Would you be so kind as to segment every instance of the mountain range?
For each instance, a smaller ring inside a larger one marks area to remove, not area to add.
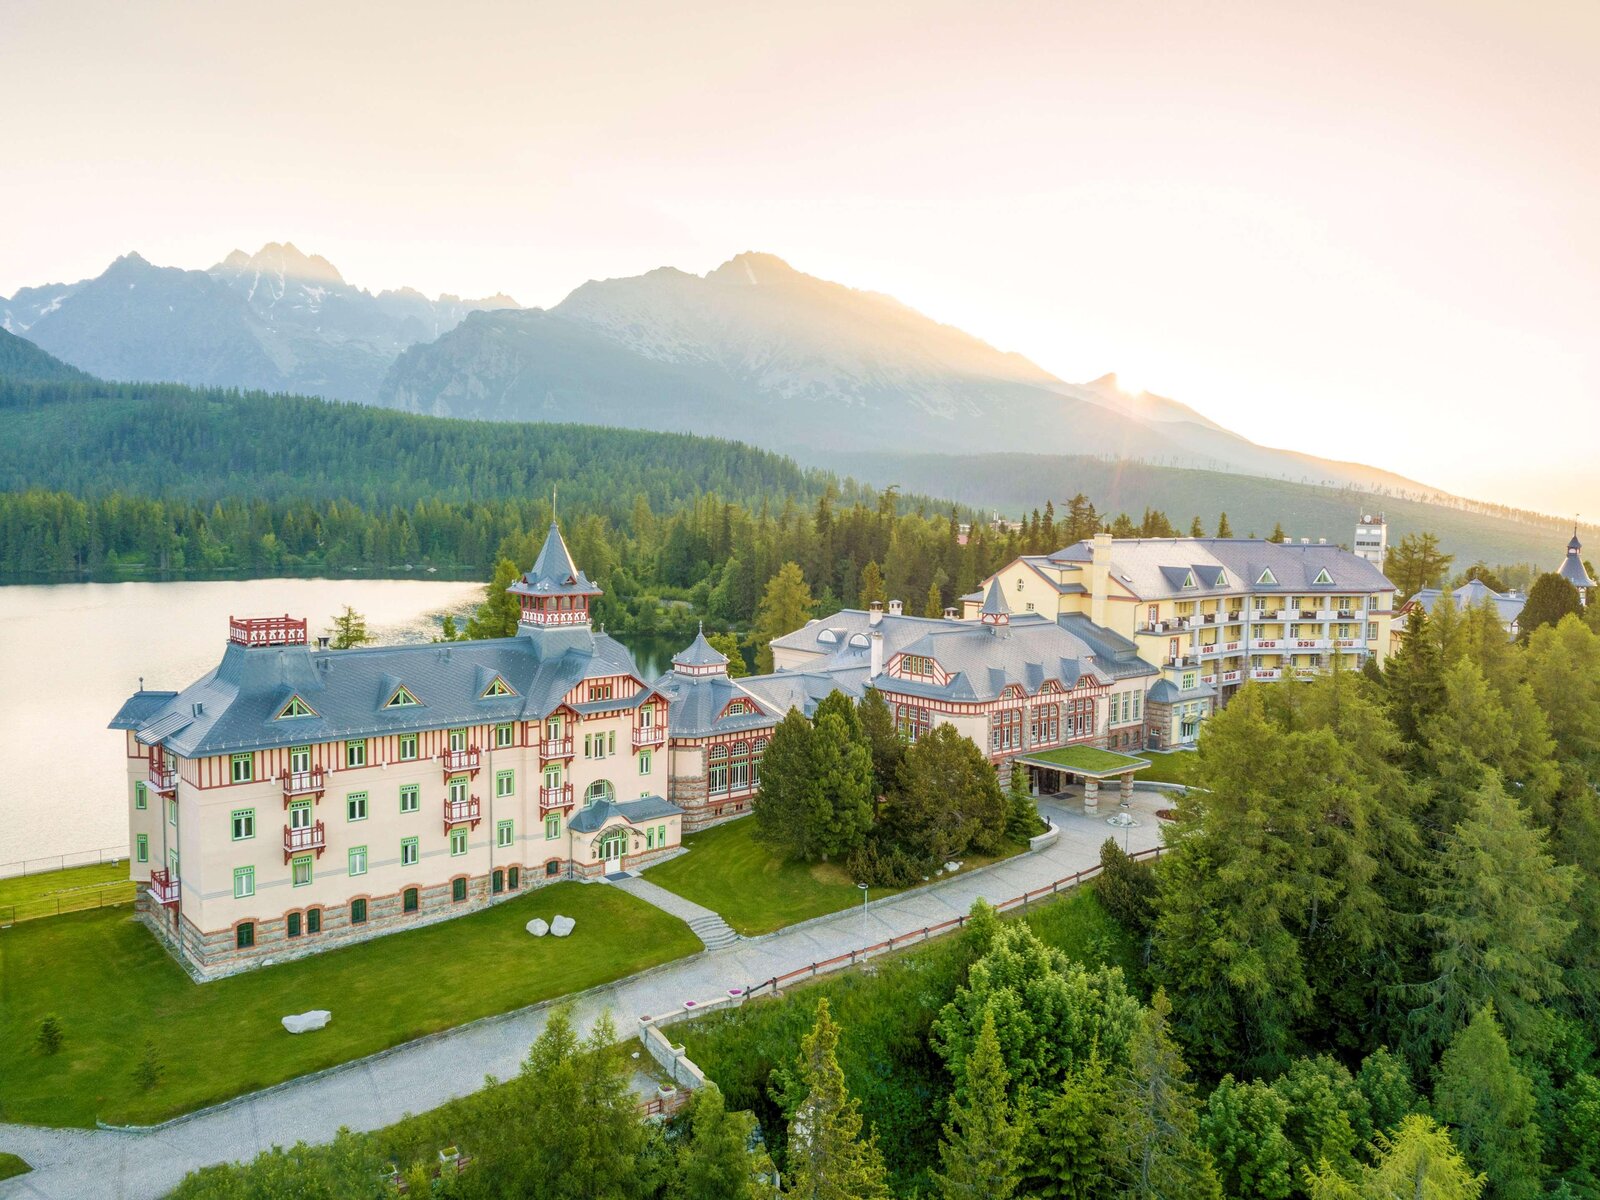
[[[551,309],[521,309],[505,295],[469,302],[447,295],[433,301],[410,289],[374,294],[347,284],[333,263],[274,242],[252,255],[236,250],[206,272],[158,266],[127,254],[92,281],[27,288],[0,303],[0,328],[27,337],[62,360],[103,378],[291,391],[436,415],[502,420],[571,422],[732,437],[817,460],[860,452],[1061,454],[1271,477],[1315,484],[1418,495],[1431,488],[1369,467],[1260,446],[1168,398],[1123,393],[1112,376],[1076,385],[886,296],[809,276],[768,253],[741,253],[703,276],[663,267],[640,276],[584,283]]]
[[[302,254],[292,243],[270,243],[253,255],[236,250],[207,271],[155,266],[136,253],[125,254],[94,279],[24,288],[0,304],[0,329],[25,337],[65,362],[103,378],[226,386],[316,394],[331,399],[370,401],[395,358],[408,346],[449,332],[474,310],[516,307],[508,296],[466,301],[446,294],[434,300],[408,288],[374,294],[348,284],[326,258]]]

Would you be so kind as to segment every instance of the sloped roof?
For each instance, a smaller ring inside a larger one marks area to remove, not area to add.
[[[1473,579],[1450,593],[1455,607],[1461,609],[1477,606],[1487,602],[1493,605],[1502,624],[1508,627],[1519,619],[1527,597],[1514,593],[1501,594],[1489,588],[1479,580]],[[1431,614],[1435,606],[1444,594],[1440,589],[1428,588],[1419,590],[1412,599],[1426,613]]]
[[[631,653],[613,638],[580,626],[526,631],[512,638],[427,645],[390,646],[314,652],[301,645],[251,649],[229,643],[217,668],[135,720],[126,717],[142,692],[125,703],[112,727],[133,729],[146,744],[161,742],[185,757],[492,722],[545,718],[584,679],[628,675],[639,678]],[[421,701],[420,705],[383,708],[398,679]],[[275,720],[293,695],[300,695],[317,715]],[[481,697],[485,686],[497,674],[515,691],[504,697]],[[641,697],[619,702],[620,707],[636,705]]]
[[[556,522],[552,520],[544,543],[531,569],[507,590],[514,593],[545,596],[556,595],[601,595],[601,589],[576,568]]]
[[[153,714],[166,706],[178,693],[171,691],[142,690],[135,693],[125,701],[109,725],[112,729],[135,729],[146,723]]]
[[[688,666],[707,666],[726,665],[729,661],[727,657],[710,645],[701,628],[694,641],[686,648],[673,657],[673,663]]]
[[[1583,589],[1596,587],[1596,583],[1588,574],[1581,556],[1581,543],[1576,532],[1568,544],[1566,555],[1556,573],[1575,587]]]
[[[758,696],[773,711],[785,713],[791,709],[798,709],[807,717],[814,716],[818,704],[835,690],[858,701],[869,685],[867,663],[836,667],[830,670],[786,670],[739,680],[748,691]]]
[[[1190,598],[1212,594],[1244,592],[1323,593],[1394,591],[1394,587],[1374,564],[1336,545],[1293,542],[1274,543],[1259,539],[1196,538],[1166,538],[1162,539],[1119,539],[1112,541],[1111,575],[1141,599]],[[1081,564],[1092,560],[1092,543],[1084,541],[1055,552],[1049,559],[1064,564]],[[1256,583],[1269,568],[1276,583]],[[1196,588],[1183,588],[1184,579],[1192,570]],[[1325,569],[1332,582],[1323,584],[1314,582]],[[1219,571],[1226,571],[1226,582],[1218,586]]]
[[[991,583],[981,611],[984,616],[1009,616],[1011,611],[1005,599],[998,576]]]
[[[776,724],[786,710],[772,707],[743,685],[744,680],[735,681],[724,673],[693,675],[668,671],[654,682],[654,686],[670,703],[670,733],[672,737],[702,737],[717,733],[769,728]],[[744,699],[756,708],[756,712],[737,715],[723,715],[725,709],[736,699]]]
[[[652,795],[634,800],[620,802],[600,801],[579,809],[568,821],[569,830],[579,833],[591,833],[599,831],[611,819],[619,817],[631,825],[668,816],[682,815],[682,809],[659,796]]]

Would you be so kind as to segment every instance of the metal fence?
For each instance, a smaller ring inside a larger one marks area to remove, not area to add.
[[[123,845],[100,849],[47,857],[21,860],[0,864],[0,879],[12,878],[47,873],[76,867],[114,863],[128,859],[128,847]]]
[[[32,899],[20,900],[14,903],[0,903],[0,929],[24,921],[101,908],[132,904],[136,897],[137,886],[131,879],[59,892]]]

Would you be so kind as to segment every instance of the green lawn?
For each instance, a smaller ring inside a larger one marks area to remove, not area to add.
[[[15,920],[25,920],[109,904],[132,903],[135,888],[129,877],[129,863],[123,862],[92,865],[45,873],[0,879],[0,924]]]
[[[689,852],[645,871],[647,880],[720,914],[738,933],[753,936],[862,903],[862,894],[841,863],[810,864],[785,860],[757,841],[755,817],[744,817],[690,836],[683,841]],[[962,870],[969,870],[1015,854],[1026,847],[1016,847],[997,857],[966,856]],[[872,889],[870,898],[892,895],[896,889]]]
[[[1193,773],[1198,764],[1198,755],[1191,751],[1149,753],[1145,755],[1151,765],[1134,776],[1138,781],[1189,784],[1193,782]]]
[[[1022,756],[1024,760],[1046,762],[1070,771],[1104,773],[1130,768],[1140,772],[1135,778],[1142,778],[1144,759],[1088,746],[1073,746],[1062,748],[1029,752]]]
[[[0,1152],[0,1181],[31,1171],[31,1167],[27,1162],[15,1154]]]
[[[22,924],[0,933],[0,1108],[7,1120],[55,1125],[150,1123],[481,1017],[585,989],[697,951],[701,944],[684,923],[613,888],[561,882],[478,913],[197,986],[127,909],[107,909]],[[317,1008],[331,1009],[333,1020],[327,1029],[295,1037],[280,1027],[281,1016]],[[522,928],[529,919],[559,914],[578,920],[571,939],[534,939]],[[66,1043],[56,1056],[45,1056],[35,1045],[39,1022],[52,1012],[62,1020]],[[142,1093],[131,1074],[151,1041],[164,1072],[156,1089]]]

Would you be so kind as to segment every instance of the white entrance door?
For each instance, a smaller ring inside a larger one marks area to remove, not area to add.
[[[603,860],[608,867],[620,863],[625,843],[625,835],[620,833],[608,834],[602,843]]]

